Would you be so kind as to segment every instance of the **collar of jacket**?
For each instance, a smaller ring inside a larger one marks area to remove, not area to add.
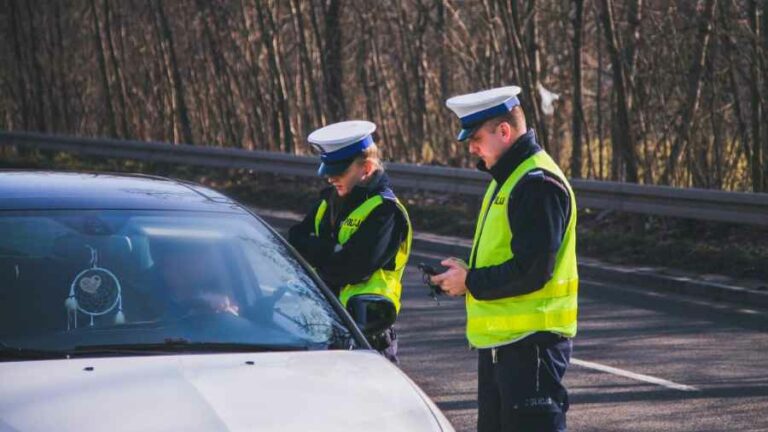
[[[482,160],[478,161],[477,168],[482,171],[488,172],[498,184],[502,184],[523,161],[543,149],[537,144],[534,130],[529,128],[526,133],[517,139],[513,144],[500,158],[494,166],[488,169]]]
[[[369,181],[364,184],[356,185],[343,200],[338,197],[334,187],[325,188],[321,193],[321,198],[337,203],[347,209],[353,209],[357,207],[369,198],[381,193],[389,187],[389,180],[387,174],[380,170],[376,170],[372,175]]]

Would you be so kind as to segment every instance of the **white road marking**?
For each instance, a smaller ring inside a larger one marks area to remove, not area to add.
[[[755,315],[760,313],[760,312],[755,310],[749,309],[740,309],[737,311],[746,314]]]
[[[692,391],[700,391],[697,387],[681,384],[648,375],[640,374],[625,370],[593,362],[572,358],[571,363],[579,366],[628,378],[635,380],[657,385],[676,390],[689,392]]]

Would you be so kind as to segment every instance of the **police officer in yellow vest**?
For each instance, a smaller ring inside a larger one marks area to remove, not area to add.
[[[391,190],[388,179],[378,155],[378,149],[372,137],[377,125],[367,121],[347,121],[329,125],[313,132],[307,139],[320,152],[322,161],[318,174],[327,178],[331,186],[321,191],[319,200],[300,223],[290,229],[289,241],[316,270],[325,283],[332,289],[359,324],[366,313],[360,309],[360,300],[382,302],[391,307],[393,316],[400,310],[401,280],[410,254],[412,231],[406,209]],[[393,325],[382,333],[369,338],[371,345],[397,364],[397,338]]]
[[[467,335],[470,344],[478,350],[478,431],[522,431],[541,432],[566,430],[565,414],[568,408],[568,397],[562,379],[570,360],[572,345],[571,339],[576,333],[578,279],[575,246],[576,238],[576,205],[572,189],[560,168],[536,142],[534,131],[527,128],[523,111],[518,98],[520,87],[510,86],[450,98],[445,104],[460,118],[462,128],[457,140],[467,142],[471,153],[479,157],[478,168],[493,177],[483,201],[468,263],[453,257],[441,262],[449,269],[432,280],[451,296],[466,295]]]

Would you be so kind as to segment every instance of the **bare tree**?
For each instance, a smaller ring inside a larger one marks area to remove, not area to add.
[[[616,143],[615,147],[620,151],[623,158],[627,181],[634,182],[638,181],[637,162],[635,150],[635,142],[631,120],[631,101],[627,81],[627,76],[624,62],[622,61],[621,52],[613,16],[613,0],[601,0],[601,18],[612,66],[614,82],[614,92],[616,100],[616,108],[617,119],[614,129],[615,133],[614,139]]]
[[[325,59],[323,73],[327,98],[329,121],[333,122],[338,121],[346,117],[346,108],[343,89],[342,42],[342,30],[341,17],[343,9],[343,0],[327,0],[322,2],[324,17],[324,36],[323,55]]]
[[[582,126],[584,122],[583,115],[582,86],[582,52],[583,16],[584,4],[583,0],[572,0],[573,7],[572,14],[572,22],[574,34],[573,39],[573,103],[572,126],[572,138],[573,142],[572,147],[571,172],[572,177],[577,178],[581,178],[582,156]]]
[[[713,23],[715,9],[717,0],[706,0],[699,23],[696,51],[690,68],[686,101],[679,119],[679,131],[673,144],[667,167],[662,177],[662,182],[667,183],[674,174],[678,160],[684,148],[690,140],[690,136],[693,119],[699,106],[702,80],[711,31]]]
[[[127,93],[123,71],[116,54],[113,38],[112,9],[108,0],[102,2],[105,17],[104,26],[104,32],[110,60],[114,74],[114,79],[118,88],[116,92],[120,109],[120,116],[119,116],[121,131],[121,136],[125,137],[129,136],[128,118],[127,105],[126,101],[127,97]]]
[[[271,7],[260,0],[257,11],[262,31],[265,35],[262,39],[267,51],[268,61],[272,83],[273,93],[277,102],[274,131],[275,142],[280,142],[282,136],[282,151],[289,153],[294,153],[294,133],[291,124],[290,110],[283,68],[283,61],[280,49],[276,22]]]
[[[112,98],[103,45],[102,43],[101,30],[95,3],[95,0],[90,0],[90,9],[92,18],[93,28],[94,42],[96,49],[104,97],[104,102],[107,109],[107,123],[109,127],[108,132],[109,136],[114,137],[118,137],[114,108],[112,104]]]
[[[184,95],[184,87],[179,70],[173,38],[173,34],[166,15],[162,1],[158,0],[152,0],[151,6],[154,12],[160,38],[160,44],[166,69],[167,77],[171,87],[173,110],[177,120],[176,127],[174,127],[174,141],[191,144],[194,142]]]
[[[15,0],[9,0],[10,6],[7,10],[10,10],[10,22],[12,42],[13,47],[15,72],[17,81],[17,85],[15,98],[21,104],[21,124],[24,129],[29,129],[31,125],[30,119],[31,115],[28,104],[29,98],[27,92],[26,72],[23,67],[25,61],[23,55],[24,50],[22,46],[21,36],[22,32],[20,26],[22,22],[17,4]]]
[[[762,150],[763,144],[763,121],[762,107],[763,101],[761,94],[762,90],[761,82],[762,80],[762,65],[760,47],[761,32],[759,16],[761,11],[757,0],[749,0],[749,24],[751,32],[751,39],[752,59],[750,71],[751,79],[750,85],[751,95],[752,137],[754,143],[751,162],[753,190],[759,192],[768,189],[764,189],[764,175],[763,154]]]
[[[739,190],[768,190],[768,159],[766,54],[768,49],[764,0],[711,0],[543,1],[443,0],[321,1],[231,0],[189,2],[193,7],[157,0],[62,2],[0,1],[0,42],[0,123],[3,128],[108,135],[302,153],[302,140],[309,130],[337,120],[366,117],[376,122],[385,156],[391,160],[472,166],[474,160],[454,138],[457,121],[443,105],[448,96],[511,83],[523,87],[522,101],[529,123],[551,154],[569,156],[572,176]],[[539,83],[568,100],[555,106],[554,116],[544,115],[539,94]]]
[[[761,30],[762,38],[762,50],[760,58],[761,63],[760,70],[764,72],[767,64],[768,66],[768,8],[764,1],[761,9],[759,9],[762,16]],[[768,130],[763,135],[763,151],[761,152],[763,160],[763,172],[762,174],[763,186],[762,192],[768,192]],[[768,123],[768,102],[765,101],[768,96],[768,77],[762,75],[763,87],[763,98],[761,98],[763,105],[761,112],[762,114],[761,124],[764,125]]]
[[[300,0],[291,0],[291,8],[294,20],[295,31],[298,37],[298,47],[300,56],[302,71],[304,75],[304,91],[309,95],[314,121],[318,124],[325,124],[325,122],[317,87],[314,83],[316,82],[314,73],[313,72],[314,68],[311,63],[309,51],[310,47],[307,38],[307,34],[306,23],[303,17]]]

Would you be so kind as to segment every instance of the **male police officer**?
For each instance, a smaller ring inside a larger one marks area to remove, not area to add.
[[[322,162],[318,174],[325,177],[332,186],[321,191],[319,201],[301,222],[289,230],[289,241],[317,270],[322,279],[336,294],[361,326],[371,305],[388,307],[392,317],[400,310],[401,280],[411,251],[412,231],[406,210],[391,190],[372,136],[377,126],[369,121],[346,121],[329,125],[313,132],[308,139],[320,152]],[[390,327],[381,334],[372,337],[371,344],[390,360],[397,364],[397,342],[394,328]]]
[[[471,254],[468,264],[454,257],[441,262],[449,270],[432,278],[448,294],[454,296],[466,295],[467,337],[471,345],[479,350],[478,375],[478,431],[564,431],[568,399],[562,379],[569,362],[572,348],[571,339],[576,333],[577,296],[578,280],[575,250],[576,205],[573,192],[565,176],[552,159],[537,144],[533,130],[527,129],[524,115],[518,99],[520,87],[510,86],[449,98],[446,104],[460,119],[462,128],[458,136],[458,141],[468,141],[470,152],[480,158],[478,168],[489,173],[493,178],[487,190],[478,220]]]

